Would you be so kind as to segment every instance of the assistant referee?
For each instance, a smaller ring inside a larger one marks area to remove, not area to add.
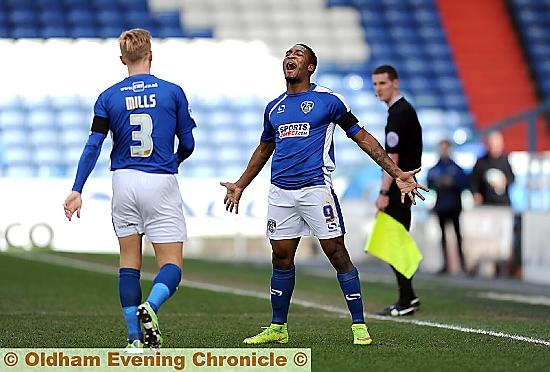
[[[383,65],[376,68],[372,74],[373,85],[377,98],[388,105],[388,115],[385,130],[385,149],[394,162],[403,170],[412,170],[420,167],[423,144],[421,127],[415,109],[399,92],[399,79],[396,69],[389,65]],[[376,203],[377,209],[383,211],[401,223],[409,231],[411,223],[411,199],[405,198],[405,203],[401,203],[401,194],[393,178],[387,173],[383,172],[380,190]],[[412,284],[412,277],[408,279],[392,267],[395,274],[399,288],[399,299],[395,304],[388,306],[376,314],[386,316],[397,316],[412,315],[420,306],[420,301],[414,291]]]

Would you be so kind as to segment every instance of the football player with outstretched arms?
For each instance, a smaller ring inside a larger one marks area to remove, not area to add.
[[[372,342],[364,320],[363,303],[358,272],[351,261],[344,243],[345,228],[341,208],[332,186],[331,173],[335,168],[333,133],[337,125],[364,151],[379,165],[395,178],[400,189],[403,201],[407,195],[414,203],[416,196],[424,200],[418,189],[428,190],[416,182],[414,176],[420,169],[405,172],[395,165],[375,138],[360,126],[342,96],[324,87],[311,83],[311,77],[317,66],[317,58],[313,50],[305,44],[296,44],[287,51],[283,61],[283,70],[288,90],[267,105],[264,115],[264,127],[261,139],[241,177],[235,183],[221,182],[228,191],[225,198],[226,210],[238,212],[239,201],[244,190],[258,174],[272,155],[271,174],[271,185],[268,198],[267,234],[272,247],[272,260],[271,293],[272,317],[271,324],[262,332],[243,341],[247,344],[288,343],[287,317],[295,280],[294,258],[301,236],[314,235],[319,239],[322,248],[334,268],[351,315],[354,344],[367,345]]]

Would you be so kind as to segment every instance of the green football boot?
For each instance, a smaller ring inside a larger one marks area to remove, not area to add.
[[[124,352],[130,354],[143,354],[144,350],[143,348],[144,346],[143,342],[138,339],[135,340],[131,342],[128,342],[127,346],[124,348]]]
[[[353,343],[359,345],[368,345],[372,343],[372,339],[370,335],[369,334],[366,324],[362,323],[357,323],[359,324],[352,324],[351,328],[353,333],[354,339]]]
[[[272,324],[268,327],[261,327],[265,329],[260,333],[254,336],[246,338],[242,343],[249,344],[254,344],[277,343],[282,343],[280,344],[288,343],[288,336],[287,323],[282,324]]]
[[[146,302],[138,306],[137,315],[143,327],[144,331],[144,344],[151,348],[158,349],[162,346],[163,340],[159,326],[158,319],[156,314],[148,302]]]

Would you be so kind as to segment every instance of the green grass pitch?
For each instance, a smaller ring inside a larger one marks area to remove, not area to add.
[[[3,320],[0,329],[0,347],[124,347],[126,334],[118,299],[116,270],[119,256],[30,252],[17,254],[0,253],[0,312]],[[311,348],[313,371],[550,371],[550,347],[511,339],[376,319],[366,319],[374,342],[371,346],[362,347],[353,345],[349,317],[315,308],[307,308],[293,304],[290,309],[289,324],[290,343],[276,347]],[[269,300],[182,286],[161,310],[158,315],[167,347],[180,348],[190,347],[240,348],[244,338],[258,332],[269,323],[271,312]],[[422,300],[423,308],[413,319],[497,331],[550,341],[550,311],[548,307],[480,299],[475,290],[430,282],[417,281],[417,290]],[[183,274],[184,280],[215,284],[268,294],[270,265],[228,263],[185,260]],[[294,298],[345,309],[345,305],[336,278],[319,276],[298,267]],[[368,275],[361,275],[367,313],[371,313],[395,300],[394,283],[369,282]],[[59,259],[96,265],[87,270],[47,262]],[[153,258],[145,256],[143,272],[154,273],[156,269]],[[144,298],[151,285],[151,281],[141,281]],[[104,272],[94,271],[96,267],[104,267]]]

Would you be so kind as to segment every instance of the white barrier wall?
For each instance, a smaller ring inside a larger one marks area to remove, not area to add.
[[[96,252],[118,252],[118,244],[111,222],[110,207],[112,192],[110,179],[89,179],[83,192],[83,203],[80,220],[74,216],[70,222],[65,218],[62,205],[72,186],[72,180],[38,179],[0,179],[0,207],[0,248],[5,248],[8,240],[13,245],[29,249],[32,245],[30,234],[39,246],[51,244],[54,249],[65,251]],[[223,201],[226,189],[219,185],[219,180],[194,180],[178,179],[183,199],[189,237],[229,237],[242,235],[261,238],[265,236],[265,218],[267,211],[267,200],[268,182],[257,179],[245,192],[241,200],[239,216],[225,212]]]
[[[523,276],[525,281],[544,284],[550,284],[550,241],[548,233],[550,226],[550,213],[526,212],[522,216],[522,252]]]
[[[111,224],[110,205],[112,192],[110,179],[90,179],[84,188],[81,218],[74,217],[72,222],[66,221],[62,205],[72,186],[72,180],[62,179],[0,179],[0,249],[5,249],[9,243],[29,250],[33,246],[52,246],[55,250],[85,252],[118,252],[118,243]],[[256,179],[246,190],[241,201],[239,216],[225,211],[223,200],[226,190],[218,184],[220,180],[179,178],[190,242],[186,245],[186,254],[197,257],[239,259],[270,258],[270,249],[265,235],[269,181],[265,178]],[[461,219],[463,230],[465,258],[470,267],[476,267],[480,264],[501,262],[510,258],[512,242],[512,211],[508,209],[479,207],[464,211]],[[546,233],[550,224],[550,214],[534,213],[524,213],[522,238],[524,274],[524,280],[541,283],[550,283],[550,242]],[[359,263],[369,259],[362,249],[371,230],[375,214],[372,202],[366,199],[342,201],[342,206],[346,227],[346,245],[354,262]],[[421,206],[414,206],[411,233],[425,257],[420,266],[422,271],[434,272],[441,268],[442,261],[439,226],[436,217]],[[310,240],[305,239],[297,258],[309,258],[312,253]],[[344,180],[335,180],[335,190],[344,190]],[[457,256],[451,248],[450,257],[458,269]],[[491,272],[480,272],[484,275],[491,276]]]

